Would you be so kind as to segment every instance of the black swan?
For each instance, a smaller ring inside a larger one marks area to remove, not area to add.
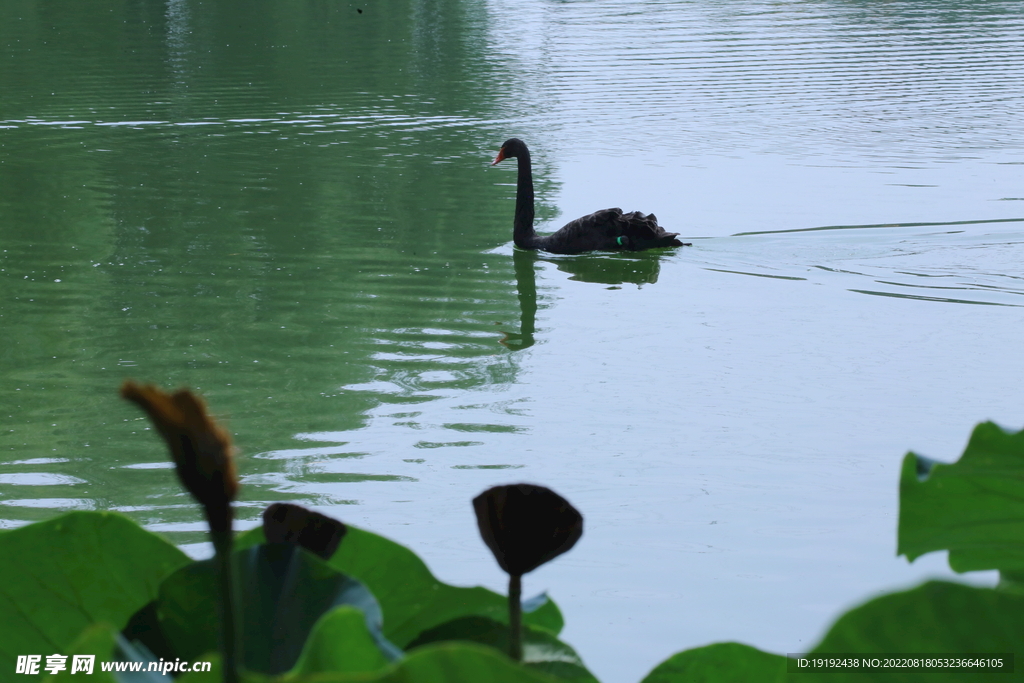
[[[517,247],[530,250],[539,249],[555,253],[572,254],[595,250],[634,251],[663,247],[692,246],[677,239],[678,233],[670,233],[658,224],[654,214],[645,215],[641,212],[624,213],[620,208],[604,209],[572,221],[551,235],[540,236],[534,230],[534,195],[530,154],[526,144],[521,139],[511,138],[503,144],[492,166],[508,158],[518,158],[518,175],[514,227],[514,242]]]

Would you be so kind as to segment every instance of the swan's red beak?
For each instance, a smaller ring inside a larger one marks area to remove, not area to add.
[[[495,159],[492,163],[491,166],[495,165],[504,160],[506,157],[504,153],[504,147],[499,152]]]

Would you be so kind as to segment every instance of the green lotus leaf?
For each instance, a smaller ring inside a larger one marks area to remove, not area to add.
[[[1012,572],[1024,570],[1024,432],[1011,433],[988,421],[976,427],[962,456],[954,464],[938,464],[911,453],[904,458],[900,482],[900,512],[898,536],[898,552],[911,560],[931,551],[949,550],[949,565],[957,572],[993,569]]]
[[[640,683],[774,683],[782,680],[786,673],[787,660],[784,656],[765,652],[751,646],[733,642],[725,642],[687,650],[676,654],[657,666]]]
[[[443,643],[417,649],[400,663],[374,680],[374,683],[482,683],[555,683],[558,679],[515,662],[491,648],[469,643]]]
[[[135,612],[155,598],[162,579],[191,562],[183,552],[164,539],[143,529],[126,517],[117,513],[80,511],[0,533],[0,660],[0,671],[14,672],[18,654],[65,654],[80,635],[92,624],[107,623],[121,629]],[[40,679],[25,675],[24,681]]]
[[[324,672],[274,678],[257,674],[243,673],[242,683],[505,683],[559,683],[559,679],[516,663],[491,648],[469,643],[453,643],[449,642],[419,648],[400,661],[375,674],[359,673],[334,673]],[[215,659],[213,669],[210,673],[187,673],[178,678],[175,683],[222,683],[218,664]]]
[[[117,631],[107,623],[99,623],[88,626],[68,648],[60,653],[69,656],[66,665],[66,669],[55,674],[46,675],[44,679],[45,683],[72,683],[83,680],[84,675],[90,683],[120,683],[112,673],[102,671],[101,662],[111,660],[116,646],[116,637]],[[72,673],[74,655],[94,655],[93,670],[91,676],[81,671]]]
[[[573,649],[547,630],[527,626],[523,628],[523,663],[533,669],[553,675],[562,680],[578,683],[597,683],[597,679],[587,670],[579,656]],[[508,625],[486,617],[468,615],[427,630],[407,646],[409,650],[430,644],[446,641],[456,641],[471,642],[492,647],[503,653],[509,653],[509,629]]]
[[[367,629],[365,616],[361,610],[350,606],[341,606],[330,611],[318,620],[304,646],[298,661],[290,674],[296,676],[307,674],[339,672],[361,672],[376,671],[386,666],[389,662]]]
[[[506,597],[482,587],[458,587],[443,583],[434,577],[424,562],[408,548],[376,534],[348,525],[347,534],[328,563],[337,570],[358,579],[367,586],[380,603],[384,618],[383,633],[388,640],[403,648],[423,631],[463,616],[484,616],[507,624],[508,610]],[[524,602],[523,624],[545,629],[557,635],[563,627],[562,615],[552,600],[542,597]],[[263,543],[262,528],[256,528],[238,536],[236,547],[245,547]]]
[[[979,588],[951,582],[931,581],[912,589],[879,597],[849,611],[838,619],[812,654],[846,653],[864,655],[875,653],[908,655],[929,653],[946,654],[970,653],[991,654],[1024,652],[1024,597],[995,589]],[[939,683],[987,680],[1008,680],[1007,674],[964,671],[912,671],[896,669],[872,669],[837,673],[800,673],[799,680],[808,683],[838,680],[851,683]]]
[[[248,670],[272,674],[284,673],[295,665],[314,626],[321,617],[335,607],[346,605],[359,609],[364,621],[363,634],[369,633],[376,643],[378,655],[392,659],[402,656],[400,651],[384,639],[380,632],[381,611],[372,594],[358,581],[337,571],[309,552],[290,544],[272,544],[246,548],[235,553],[239,624],[242,647],[242,661]],[[180,569],[163,583],[153,614],[157,614],[158,624],[146,624],[148,633],[158,634],[177,658],[193,660],[208,652],[217,650],[219,644],[218,587],[213,560],[206,560]],[[141,641],[150,646],[145,637]]]

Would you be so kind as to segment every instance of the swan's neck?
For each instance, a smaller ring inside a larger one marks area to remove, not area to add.
[[[529,150],[524,149],[517,155],[518,173],[516,203],[514,221],[514,241],[517,247],[527,249],[536,249],[538,238],[534,228],[534,196],[531,161]]]

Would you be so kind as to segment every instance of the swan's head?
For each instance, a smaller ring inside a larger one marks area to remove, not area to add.
[[[517,138],[511,138],[502,144],[500,151],[491,165],[495,165],[508,158],[515,158],[523,154],[528,152],[526,145],[523,141]]]

